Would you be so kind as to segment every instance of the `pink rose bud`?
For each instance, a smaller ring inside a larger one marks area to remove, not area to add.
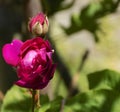
[[[19,40],[13,40],[12,43],[8,44],[5,44],[2,49],[3,58],[5,59],[6,63],[7,63],[15,67],[16,68],[19,80],[16,82],[15,83],[16,85],[27,88],[36,89],[41,89],[47,86],[47,85],[52,78],[54,74],[56,68],[56,64],[53,64],[52,61],[52,57],[53,51],[50,44],[47,40],[43,40],[42,38],[38,37],[36,38],[30,39],[24,42],[22,42]]]
[[[39,14],[31,18],[28,24],[28,28],[31,33],[35,35],[39,36],[43,35],[42,36],[46,34],[48,32],[49,22],[47,16],[42,13],[39,13]]]

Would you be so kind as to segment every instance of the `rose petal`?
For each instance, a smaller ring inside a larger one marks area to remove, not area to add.
[[[48,52],[47,55],[50,61],[51,63],[52,61],[52,55],[53,53],[52,52]]]
[[[25,66],[30,66],[32,69],[32,62],[35,57],[37,54],[37,52],[33,50],[30,50],[25,56],[23,59],[23,62]]]
[[[43,61],[44,60],[46,63],[46,55],[47,53],[45,48],[41,48],[43,49],[40,49],[38,53],[39,53]]]
[[[43,72],[43,74],[46,74],[44,75],[43,82],[45,82],[48,81],[52,79],[52,78],[56,69],[56,66],[58,65],[54,64],[51,65],[49,64],[50,67],[49,67],[49,69],[47,70],[47,72],[45,71]],[[45,72],[46,72],[46,73]]]
[[[31,18],[31,20],[29,22],[30,31],[32,31],[32,27],[36,22],[40,22],[41,26],[42,25],[45,19],[45,15],[43,13],[39,13],[39,14]]]
[[[22,47],[23,42],[19,40],[13,40],[12,43],[6,44],[4,45],[2,49],[2,53],[3,57],[6,62],[7,63],[13,66],[16,66],[18,62],[19,58],[18,55],[20,51],[21,45]]]
[[[33,83],[30,83],[21,79],[22,80],[17,80],[19,81],[15,82],[16,85],[26,88],[39,89],[41,89],[45,87],[48,83],[49,82],[43,83],[39,82],[39,78],[37,78],[37,81]]]

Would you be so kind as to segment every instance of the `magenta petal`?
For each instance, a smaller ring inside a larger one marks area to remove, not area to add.
[[[46,53],[47,53],[45,48],[41,48],[43,49],[40,49],[39,53],[41,56],[42,60],[46,61]]]
[[[41,89],[45,87],[48,83],[49,82],[42,83],[37,81],[37,83],[33,82],[35,83],[30,83],[25,81],[21,79],[22,80],[18,80],[18,81],[14,83],[17,85],[21,87],[28,88],[37,89]],[[38,80],[40,79],[38,78],[37,78]]]
[[[13,40],[12,43],[6,44],[4,45],[2,49],[2,53],[3,57],[6,62],[7,63],[13,66],[16,66],[18,62],[19,58],[18,55],[20,51],[21,45],[22,47],[23,42],[19,40]]]
[[[24,87],[26,84],[27,83],[21,80],[17,80],[19,81],[15,82],[16,85]]]

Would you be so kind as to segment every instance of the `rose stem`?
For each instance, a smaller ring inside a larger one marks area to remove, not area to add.
[[[35,104],[35,97],[36,91],[34,90],[32,90],[32,112],[34,112]]]
[[[38,109],[41,105],[40,104],[40,90],[37,90],[37,97],[38,95],[37,104]]]

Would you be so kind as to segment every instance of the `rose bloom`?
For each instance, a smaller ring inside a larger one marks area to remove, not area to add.
[[[47,40],[43,40],[43,39],[39,37],[35,37],[37,38],[30,39],[24,42],[23,42],[19,40],[13,40],[12,43],[5,44],[2,49],[2,51],[3,57],[6,62],[7,63],[11,65],[16,68],[19,80],[16,82],[15,83],[16,85],[27,88],[36,89],[41,89],[45,87],[53,76],[56,68],[56,64],[53,64],[52,61],[52,55],[53,51],[50,44]]]
[[[48,31],[49,23],[48,19],[46,15],[42,13],[38,13],[37,15],[31,18],[28,24],[28,28],[31,33],[35,35],[42,36],[40,35],[45,35]]]

